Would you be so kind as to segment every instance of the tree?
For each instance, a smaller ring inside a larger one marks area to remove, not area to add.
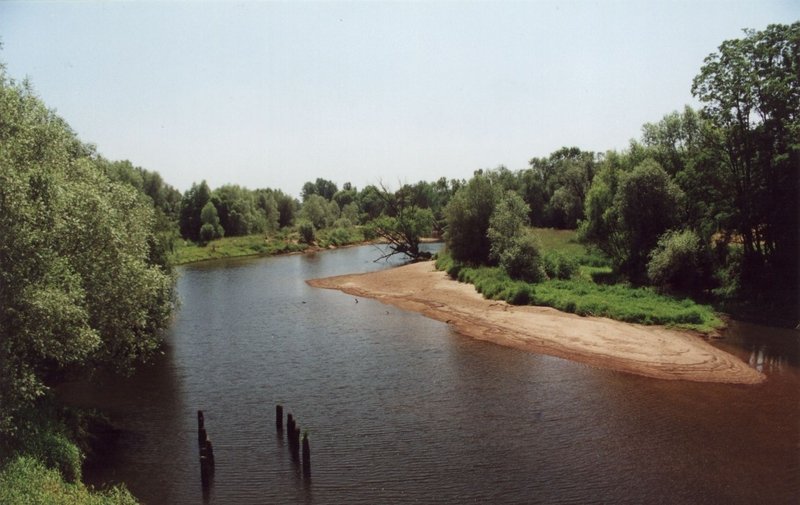
[[[415,206],[402,209],[395,217],[382,216],[372,222],[371,228],[376,235],[386,240],[389,245],[389,252],[382,255],[378,260],[387,258],[396,254],[403,254],[415,260],[420,259],[429,259],[431,254],[420,250],[421,237],[429,235],[433,224],[433,216],[430,209],[422,209]]]
[[[704,244],[710,243],[713,235],[725,230],[730,230],[732,224],[730,217],[733,213],[733,187],[721,164],[718,150],[708,141],[714,137],[714,127],[709,120],[687,105],[683,111],[668,114],[656,123],[648,123],[643,126],[642,145],[632,141],[631,150],[635,152],[634,157],[653,159],[662,166],[686,195],[686,226],[694,230]]]
[[[256,207],[264,220],[264,230],[261,231],[273,232],[279,229],[280,223],[280,214],[274,191],[270,190],[256,190]]]
[[[511,278],[533,283],[544,280],[546,276],[542,265],[541,246],[539,241],[535,234],[529,229],[523,229],[521,233],[511,238],[508,245],[499,256],[499,264],[508,274]]]
[[[500,200],[490,218],[487,233],[490,243],[490,260],[499,261],[503,253],[510,248],[515,238],[522,234],[529,225],[528,215],[530,210],[528,206],[520,196],[515,191],[507,191]]]
[[[584,206],[585,218],[579,227],[578,234],[581,239],[596,246],[618,264],[622,261],[626,254],[625,234],[620,222],[618,210],[614,206],[620,180],[629,168],[629,156],[610,151],[606,155],[587,193]]]
[[[275,194],[278,212],[279,213],[278,224],[279,228],[284,228],[292,225],[297,214],[300,206],[299,202],[294,198],[293,198],[279,190],[275,190],[274,194]]]
[[[304,219],[312,223],[317,230],[327,228],[338,218],[339,210],[334,201],[330,202],[320,195],[312,194],[305,199],[301,209],[300,213]]]
[[[703,271],[702,246],[700,238],[691,230],[667,231],[659,239],[657,245],[649,255],[649,261],[647,265],[647,275],[652,284],[664,288],[682,290],[692,290],[702,284]]]
[[[204,179],[200,184],[194,184],[183,196],[181,203],[179,223],[181,235],[186,238],[195,241],[199,240],[200,236],[201,218],[200,214],[202,210],[211,198],[211,190]]]
[[[632,281],[641,282],[645,279],[647,259],[650,252],[656,245],[659,237],[681,221],[679,213],[683,196],[682,192],[663,169],[655,161],[646,160],[620,179],[618,190],[614,198],[613,213],[619,221],[618,225],[622,232],[623,248],[621,257],[617,257],[619,270],[628,274]]]
[[[0,356],[0,436],[13,434],[16,416],[47,391],[49,377],[66,370],[90,370],[99,365],[124,370],[149,357],[160,345],[160,333],[168,324],[172,304],[173,278],[150,260],[148,242],[154,239],[154,210],[150,200],[128,183],[111,181],[92,151],[80,142],[64,121],[43,105],[27,85],[20,86],[6,77],[4,68],[0,67],[0,178]]]
[[[487,234],[490,218],[494,210],[497,198],[497,192],[489,178],[481,173],[476,173],[468,183],[457,191],[448,204],[445,210],[445,215],[447,224],[446,237],[447,247],[455,260],[468,263],[480,264],[489,263],[490,247],[490,242]]]
[[[219,214],[219,221],[227,236],[239,236],[265,232],[267,227],[265,214],[256,205],[256,192],[247,189],[236,185],[223,185],[212,192],[212,200]]]
[[[374,192],[372,196],[381,201],[380,206],[383,210],[384,214],[370,222],[368,228],[373,234],[382,238],[389,244],[389,251],[380,257],[376,261],[387,258],[396,254],[403,254],[414,260],[430,258],[431,254],[420,250],[421,237],[430,236],[433,225],[433,214],[429,208],[422,206],[428,203],[424,196],[424,192],[417,191],[421,186],[413,186],[405,185],[393,194],[385,186],[381,185],[381,189]]]
[[[387,201],[380,189],[373,185],[368,185],[358,194],[357,201],[362,217],[362,222],[367,222],[379,217],[386,210]]]
[[[322,178],[318,178],[313,182],[306,182],[303,186],[301,193],[303,203],[312,195],[317,195],[322,197],[329,202],[337,192],[338,188],[334,182]]]
[[[220,225],[220,221],[217,210],[212,201],[209,201],[203,208],[201,212],[201,221],[200,240],[205,243],[223,236],[225,232],[224,228]]]
[[[763,31],[745,30],[745,38],[722,42],[718,51],[708,56],[693,82],[692,93],[704,103],[703,112],[716,129],[707,139],[716,147],[733,187],[732,222],[743,246],[743,283],[751,286],[763,283],[772,288],[775,283],[797,289],[798,273],[798,196],[800,190],[800,61],[800,21],[789,25],[770,25]]]
[[[537,226],[575,229],[583,216],[583,204],[596,170],[596,157],[594,153],[583,151],[576,147],[563,147],[546,158],[532,158],[529,163],[531,168],[519,174],[518,190],[531,208],[531,222]]]

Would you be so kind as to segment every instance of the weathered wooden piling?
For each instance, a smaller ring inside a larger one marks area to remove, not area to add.
[[[282,405],[276,405],[276,428],[278,432],[282,432],[283,428],[283,409]]]
[[[302,462],[303,474],[306,479],[309,479],[311,475],[310,452],[310,447],[308,437],[308,433],[304,432],[302,440]]]
[[[291,446],[295,424],[295,422],[292,414],[290,412],[287,416],[287,421],[286,425],[287,429],[287,440]]]
[[[214,469],[215,460],[213,450],[213,446],[211,440],[206,439],[206,442],[203,455],[207,458],[211,467],[212,474]]]
[[[201,484],[205,487],[209,486],[211,480],[211,476],[213,472],[213,467],[207,457],[208,456],[200,456]]]
[[[201,409],[197,411],[198,429],[198,443],[200,458],[201,481],[204,488],[209,487],[214,471],[214,461],[213,446],[211,442],[208,438],[206,430],[204,426],[204,415]]]

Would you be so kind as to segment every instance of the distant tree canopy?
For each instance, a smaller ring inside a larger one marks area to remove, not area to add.
[[[521,173],[518,190],[530,208],[530,220],[534,226],[575,229],[584,215],[583,203],[596,171],[597,157],[594,153],[583,151],[576,147],[565,147],[554,152],[547,158],[531,158],[530,169]]]
[[[293,198],[278,190],[268,189],[250,190],[237,185],[224,185],[212,191],[203,180],[200,184],[194,184],[180,199],[179,223],[180,233],[183,237],[196,242],[207,242],[213,238],[275,232],[279,229],[292,225],[298,213],[299,203]],[[214,206],[219,221],[216,225],[202,221],[202,212],[210,202]],[[211,228],[202,233],[203,224],[211,224]]]
[[[64,121],[43,105],[27,84],[17,84],[0,69],[0,264],[0,436],[13,434],[17,412],[30,406],[47,390],[48,378],[65,370],[90,369],[100,365],[124,369],[150,356],[160,345],[159,331],[167,326],[172,305],[173,279],[163,266],[154,262],[156,207],[168,213],[173,202],[170,190],[144,172],[104,160],[79,141]]]
[[[311,195],[317,195],[328,201],[332,200],[334,196],[338,191],[337,185],[331,181],[322,178],[318,178],[313,182],[309,182],[305,183],[302,189],[301,196],[304,203]]]
[[[473,178],[457,191],[450,200],[445,210],[447,225],[446,239],[448,248],[454,259],[464,262],[478,264],[490,262],[490,241],[488,237],[489,220],[495,208],[500,190],[492,181],[490,177],[477,171]]]

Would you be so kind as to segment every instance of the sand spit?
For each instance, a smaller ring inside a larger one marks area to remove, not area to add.
[[[661,379],[748,384],[756,384],[765,380],[765,376],[735,356],[714,347],[693,333],[659,327],[625,323],[605,318],[583,317],[546,307],[514,306],[498,301],[486,300],[470,285],[451,280],[445,273],[436,271],[432,262],[421,262],[378,272],[339,276],[307,281],[310,286],[340,290],[352,295],[371,298],[448,323],[464,335],[533,352],[560,357],[599,367]]]

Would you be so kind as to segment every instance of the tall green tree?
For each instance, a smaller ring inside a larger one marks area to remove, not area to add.
[[[490,248],[491,244],[487,234],[491,215],[494,211],[498,196],[498,191],[489,178],[481,172],[476,172],[472,179],[464,186],[460,188],[450,200],[445,210],[445,214],[447,223],[446,240],[447,247],[455,260],[476,264],[484,264],[490,262]]]
[[[332,200],[334,196],[338,191],[337,185],[331,181],[322,178],[318,178],[313,182],[307,182],[303,185],[301,193],[302,199],[304,202],[312,195],[318,195],[328,201]]]
[[[191,240],[196,241],[200,240],[200,229],[202,225],[201,218],[201,211],[211,199],[211,190],[204,179],[200,184],[193,184],[191,188],[185,192],[181,201],[179,220],[180,231],[182,236]]]
[[[221,225],[217,209],[212,200],[206,203],[206,204],[201,211],[201,219],[200,240],[202,243],[206,243],[212,240],[223,237],[225,233],[224,229]]]
[[[620,270],[629,275],[636,282],[646,281],[646,269],[649,252],[654,249],[661,235],[681,222],[681,207],[684,197],[683,193],[659,164],[651,160],[646,160],[621,178],[611,211],[619,221],[619,229],[624,230],[622,237],[623,255],[617,258]]]
[[[150,356],[160,345],[160,331],[167,326],[172,305],[173,279],[150,259],[148,244],[154,233],[154,208],[145,196],[128,184],[110,180],[92,151],[80,142],[62,119],[46,108],[26,84],[20,85],[9,79],[0,66],[0,248],[0,436],[13,436],[16,417],[21,410],[28,408],[48,389],[50,377],[65,370],[90,370],[97,366],[125,369]]]
[[[499,261],[503,253],[510,248],[515,238],[520,236],[529,225],[529,215],[530,209],[519,194],[513,191],[507,191],[497,204],[490,218],[487,233],[490,243],[490,260]]]
[[[519,174],[517,188],[506,189],[517,189],[531,208],[530,221],[537,226],[575,229],[583,216],[583,204],[587,193],[595,174],[597,160],[594,153],[583,151],[576,147],[564,147],[552,153],[546,158],[532,158],[529,163],[531,168]]]
[[[723,41],[718,50],[707,57],[692,86],[692,93],[704,103],[703,114],[716,127],[709,139],[716,148],[733,188],[732,222],[743,246],[744,256],[743,281],[750,286],[762,283],[796,286],[798,265],[798,195],[800,191],[800,21],[789,25],[770,25],[764,31],[745,30],[745,38]]]

